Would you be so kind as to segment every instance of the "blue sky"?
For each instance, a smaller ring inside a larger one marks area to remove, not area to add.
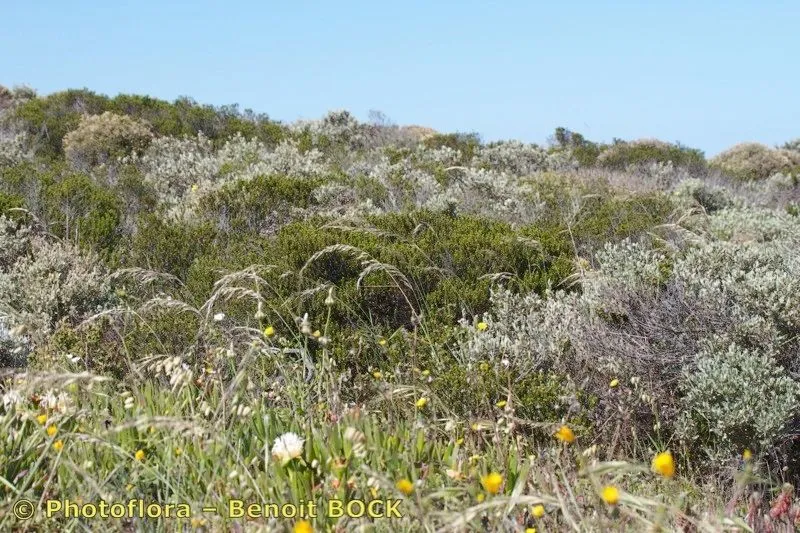
[[[320,117],[330,109],[347,109],[363,120],[371,109],[381,110],[397,123],[426,125],[442,131],[477,131],[485,140],[510,139],[543,143],[557,126],[565,126],[598,141],[653,137],[701,148],[710,156],[742,140],[774,144],[800,137],[800,4],[797,0],[637,1],[506,2],[499,3],[464,1],[348,2],[180,1],[148,0],[107,2],[35,0],[4,5],[0,31],[0,84],[28,84],[43,94],[63,89],[85,87],[104,94],[139,93],[171,100],[183,94],[214,105],[237,103],[284,121]]]

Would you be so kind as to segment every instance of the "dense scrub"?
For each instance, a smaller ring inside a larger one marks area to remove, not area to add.
[[[386,530],[457,529],[523,530],[681,528],[717,529],[745,521],[756,529],[795,521],[788,488],[775,505],[753,488],[797,482],[796,414],[800,404],[800,234],[797,142],[776,148],[742,144],[708,161],[700,150],[654,140],[596,143],[560,127],[548,147],[514,141],[484,144],[478,135],[391,125],[384,117],[367,124],[340,110],[318,120],[284,125],[248,111],[126,95],[111,98],[83,89],[40,97],[25,88],[0,91],[0,361],[6,370],[0,383],[0,419],[8,437],[0,443],[0,525],[17,527],[8,511],[18,497],[186,501],[199,508],[236,496],[255,502],[404,497],[405,518],[373,524]],[[314,528],[355,527],[368,519],[317,517]],[[189,525],[217,530],[232,527],[227,518],[196,516]],[[49,523],[39,516],[41,528],[76,527],[66,519]],[[305,522],[259,520],[273,529]],[[157,526],[171,531],[179,525],[163,518]]]

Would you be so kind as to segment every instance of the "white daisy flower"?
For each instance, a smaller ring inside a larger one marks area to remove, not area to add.
[[[213,317],[214,320],[218,322],[223,320],[225,318],[225,314],[221,312],[220,313],[216,313]]]
[[[275,440],[271,452],[273,457],[284,465],[292,460],[301,456],[303,452],[304,439],[291,431],[282,435]]]

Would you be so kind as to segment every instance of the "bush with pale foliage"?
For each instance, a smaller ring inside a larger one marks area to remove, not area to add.
[[[66,157],[78,169],[89,169],[98,165],[115,162],[118,158],[145,150],[154,137],[148,126],[144,123],[126,115],[120,115],[110,112],[106,112],[100,115],[87,115],[81,118],[78,128],[66,134],[63,140],[63,144]]]
[[[756,180],[764,180],[777,173],[781,172],[785,173],[795,171],[800,165],[800,153],[786,149],[774,149],[759,143],[741,143],[715,156],[711,161],[711,165],[734,178],[747,181]]]

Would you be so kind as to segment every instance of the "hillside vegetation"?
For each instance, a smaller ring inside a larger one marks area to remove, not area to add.
[[[187,503],[193,516],[101,519],[105,530],[308,531],[793,531],[800,514],[793,501],[800,471],[797,431],[800,423],[800,141],[776,147],[744,142],[708,160],[700,150],[652,139],[598,143],[559,127],[546,147],[513,141],[486,143],[475,133],[443,133],[419,126],[397,127],[377,112],[365,123],[342,110],[318,120],[284,124],[250,111],[130,95],[107,97],[84,89],[39,96],[29,88],[0,89],[0,517],[0,530],[81,531],[97,528],[99,519],[46,516],[47,500]],[[402,516],[228,517],[228,502],[295,504],[397,498]],[[15,502],[31,500],[37,512],[26,522],[15,516]]]

